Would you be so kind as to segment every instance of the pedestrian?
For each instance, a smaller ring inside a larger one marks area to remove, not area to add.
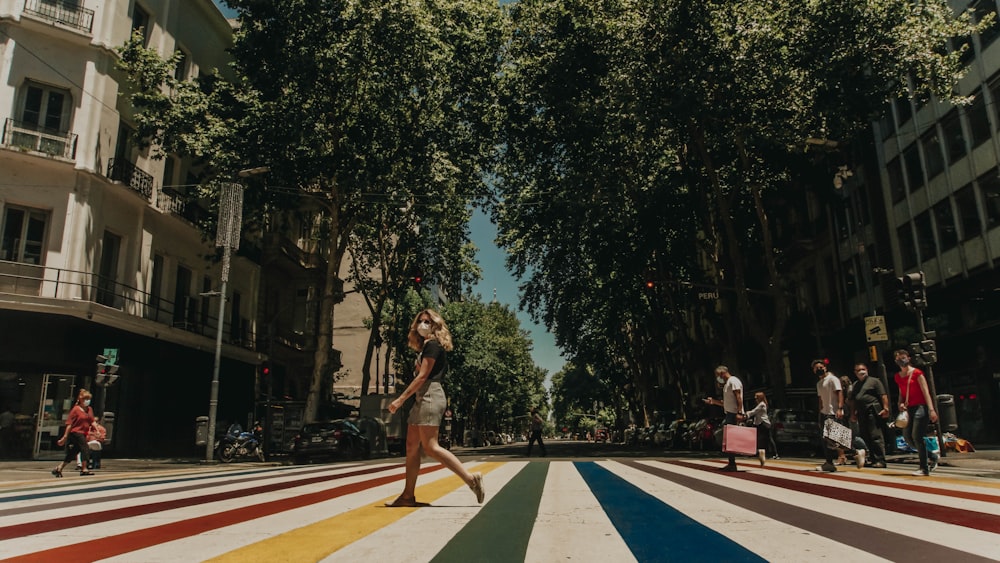
[[[546,449],[542,439],[543,420],[539,414],[537,407],[532,407],[530,416],[531,432],[528,444],[528,450],[527,454],[530,458],[533,443],[537,440],[540,449],[542,457],[546,457]]]
[[[422,452],[438,461],[460,477],[474,492],[478,502],[482,503],[485,498],[482,473],[470,473],[457,457],[438,443],[439,428],[447,403],[442,384],[448,371],[447,352],[453,349],[452,337],[442,317],[433,309],[425,309],[417,315],[411,325],[408,338],[408,345],[418,352],[413,379],[400,396],[391,402],[388,408],[394,414],[410,396],[415,396],[415,402],[409,413],[406,443],[405,480],[404,489],[398,498],[386,505],[394,507],[407,507],[420,506],[415,497],[416,480],[419,474]]]
[[[860,434],[867,447],[858,466],[862,466],[866,463],[863,458],[867,457],[872,467],[881,468],[886,468],[886,454],[884,437],[882,429],[883,421],[888,419],[890,411],[888,395],[881,381],[875,377],[869,377],[867,364],[858,362],[853,369],[858,382],[851,389],[851,413],[852,420],[857,422]]]
[[[819,415],[820,439],[825,455],[825,463],[820,466],[820,470],[828,472],[836,472],[836,467],[833,462],[836,451],[827,444],[823,434],[823,428],[826,420],[831,419],[838,421],[844,417],[844,397],[841,382],[833,373],[828,371],[827,366],[828,360],[818,359],[811,362],[811,367],[818,379],[816,386],[819,404]]]
[[[725,414],[724,425],[737,425],[745,416],[743,401],[743,386],[741,381],[729,371],[728,367],[721,365],[715,369],[715,382],[722,387],[722,400],[709,397],[704,398],[704,402],[709,405],[722,406]],[[734,472],[738,470],[734,454],[728,454],[728,464],[720,469],[721,471]]]
[[[912,447],[918,451],[919,461],[919,469],[913,475],[928,476],[933,468],[928,465],[928,455],[924,437],[928,431],[929,423],[935,423],[939,420],[923,371],[911,365],[909,352],[903,348],[894,352],[894,359],[901,370],[895,374],[895,381],[899,389],[899,411],[908,413],[909,421],[906,427],[902,429],[904,440]]]
[[[838,377],[839,378],[844,399],[843,403],[844,407],[844,416],[847,417],[848,413],[852,412],[852,406],[850,402],[852,383],[851,379],[846,374]],[[840,466],[847,465],[847,448],[840,446],[837,449],[838,456],[835,464]],[[851,426],[852,436],[858,436],[858,433],[852,424]],[[854,457],[857,459],[857,452]]]
[[[81,454],[81,464],[80,475],[94,475],[88,469],[87,465],[90,453],[87,444],[87,436],[95,419],[92,408],[90,407],[92,395],[87,389],[81,389],[78,394],[77,400],[68,415],[63,436],[57,441],[57,445],[67,447],[64,459],[51,473],[57,477],[63,477],[62,470],[66,465],[75,459],[77,454]]]
[[[770,429],[772,425],[768,413],[768,405],[765,394],[759,390],[754,396],[756,404],[754,408],[746,412],[747,418],[750,422],[757,430],[757,439],[758,457],[761,467],[765,466],[766,458],[766,451],[769,441],[776,452],[776,448],[771,437]]]

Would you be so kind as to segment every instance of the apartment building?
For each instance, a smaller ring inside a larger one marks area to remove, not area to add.
[[[218,423],[246,422],[258,397],[257,368],[264,356],[256,349],[261,280],[260,249],[250,240],[233,256],[226,311],[220,320],[218,294],[220,271],[215,248],[194,225],[199,216],[209,212],[208,202],[186,197],[203,177],[189,162],[176,158],[154,159],[130,140],[131,113],[114,52],[138,28],[148,44],[165,56],[179,50],[183,55],[175,71],[180,79],[224,69],[233,28],[210,0],[0,0],[0,383],[0,417],[4,422],[0,458],[60,457],[55,441],[78,388],[92,389],[97,413],[111,412],[111,450],[128,455],[179,455],[194,452],[194,418],[208,413],[217,326],[223,327]],[[117,380],[106,386],[96,382],[96,356],[106,352],[117,359]]]

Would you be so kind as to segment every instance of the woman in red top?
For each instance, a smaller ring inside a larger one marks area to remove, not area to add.
[[[923,371],[910,365],[910,357],[907,350],[901,349],[894,353],[895,360],[901,371],[895,375],[895,380],[899,388],[899,410],[908,412],[909,424],[902,430],[903,436],[907,443],[918,450],[920,468],[913,474],[925,476],[930,474],[926,446],[923,438],[928,432],[929,422],[938,422],[938,416]]]
[[[68,416],[64,434],[56,443],[60,446],[66,445],[66,452],[64,460],[51,473],[57,477],[62,477],[62,469],[68,463],[76,459],[77,453],[81,454],[81,468],[80,475],[94,475],[87,467],[87,462],[89,458],[89,448],[87,444],[87,436],[95,419],[92,408],[90,406],[92,394],[87,390],[82,388],[78,394],[77,402],[71,409]]]

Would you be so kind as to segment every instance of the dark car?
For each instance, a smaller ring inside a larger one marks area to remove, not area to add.
[[[772,417],[772,433],[779,452],[790,448],[814,451],[821,450],[820,428],[818,421],[818,414],[813,411],[782,409],[776,409]]]
[[[344,419],[321,421],[306,424],[294,438],[292,450],[292,457],[295,462],[301,464],[316,458],[366,459],[371,455],[371,446],[369,440],[352,421]]]

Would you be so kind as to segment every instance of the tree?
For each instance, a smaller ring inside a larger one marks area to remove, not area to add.
[[[182,83],[172,78],[172,65],[134,40],[121,49],[122,65],[136,87],[132,97],[141,136],[166,152],[200,159],[211,173],[224,176],[245,166],[270,166],[269,184],[284,187],[247,195],[248,211],[291,212],[307,204],[317,211],[327,268],[320,296],[316,350],[305,415],[308,421],[316,418],[323,381],[332,375],[331,357],[333,316],[342,265],[352,235],[362,226],[389,228],[399,236],[421,227],[422,254],[459,276],[461,265],[443,245],[460,245],[468,239],[461,220],[470,202],[484,193],[484,169],[492,144],[496,52],[502,20],[499,8],[489,0],[373,3],[356,0],[228,0],[240,15],[232,51],[233,63],[226,80],[217,74]],[[458,285],[453,276],[442,276],[443,285]],[[370,250],[358,244],[358,253]]]
[[[724,358],[737,359],[746,340],[754,343],[777,392],[782,390],[781,346],[789,311],[787,276],[773,238],[767,199],[779,190],[804,189],[796,170],[813,157],[804,150],[807,139],[857,141],[887,101],[902,94],[958,102],[951,90],[963,72],[961,49],[949,50],[949,44],[977,31],[966,14],[955,16],[945,0],[848,0],[841,2],[786,0],[751,2],[660,0],[523,0],[515,4],[501,92],[506,122],[498,171],[499,202],[494,211],[514,272],[527,278],[523,304],[544,322],[573,356],[599,354],[630,372],[636,400],[648,406],[655,386],[669,386]],[[690,288],[705,286],[719,293],[716,309],[692,301]],[[702,358],[691,345],[694,335],[709,339],[714,359]],[[658,284],[644,295],[637,288],[650,268],[659,273]]]

